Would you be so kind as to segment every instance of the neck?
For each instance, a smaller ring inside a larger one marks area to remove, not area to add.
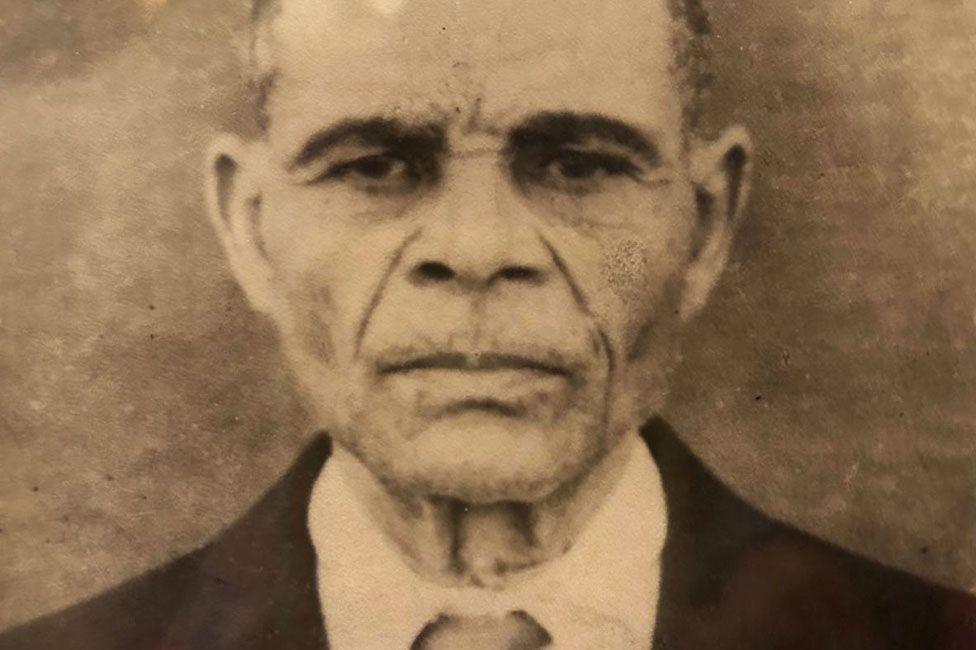
[[[568,483],[548,497],[532,502],[470,503],[447,497],[407,495],[388,490],[358,459],[339,445],[332,462],[342,465],[353,489],[377,524],[399,549],[407,562],[420,574],[434,581],[457,586],[469,585],[499,588],[524,571],[562,555],[568,550],[615,485],[637,441],[635,436],[627,435],[583,477]]]

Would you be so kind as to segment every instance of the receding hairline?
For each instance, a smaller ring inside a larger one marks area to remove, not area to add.
[[[693,33],[705,35],[710,33],[709,15],[703,4],[703,0],[665,0],[672,15],[682,19]],[[272,16],[280,7],[282,0],[251,0],[251,19],[253,23],[259,23]]]
[[[694,129],[697,125],[704,96],[711,82],[708,41],[712,31],[709,14],[702,0],[664,0],[669,12],[677,26],[672,41],[674,52],[674,69],[681,91],[682,110],[686,129]],[[257,54],[259,42],[275,17],[280,11],[283,0],[251,0],[251,37],[249,66],[259,128],[264,131],[267,127],[266,103],[274,81],[274,70],[262,67]]]

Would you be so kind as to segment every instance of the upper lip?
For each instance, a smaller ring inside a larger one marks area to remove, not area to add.
[[[381,362],[377,364],[379,373],[383,375],[415,371],[432,370],[485,371],[498,370],[526,370],[561,376],[568,376],[573,374],[567,364],[517,354],[495,353],[438,352],[434,353]]]

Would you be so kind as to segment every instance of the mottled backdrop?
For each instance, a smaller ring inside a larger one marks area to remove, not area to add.
[[[232,112],[245,41],[245,0],[0,0],[0,627],[64,606],[201,543],[246,508],[288,463],[308,433],[266,326],[249,313],[223,266],[202,213],[199,174],[207,135]],[[976,64],[976,4],[967,0],[723,1],[714,9],[719,73],[708,122],[744,121],[758,143],[757,182],[750,214],[718,298],[692,330],[669,415],[691,446],[732,486],[771,513],[843,545],[947,584],[976,588]]]

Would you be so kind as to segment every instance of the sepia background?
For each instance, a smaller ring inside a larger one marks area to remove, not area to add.
[[[227,272],[201,210],[202,149],[215,128],[233,114],[245,42],[246,0],[0,0],[0,628],[64,606],[203,543],[246,508],[284,469],[309,435],[267,325],[250,314]],[[976,590],[976,65],[976,4],[967,0],[814,1],[725,0],[713,8],[718,76],[706,122],[714,127],[740,120],[752,129],[758,149],[754,198],[731,265],[714,302],[692,328],[668,416],[696,452],[735,489],[764,510],[840,545],[946,584]]]

